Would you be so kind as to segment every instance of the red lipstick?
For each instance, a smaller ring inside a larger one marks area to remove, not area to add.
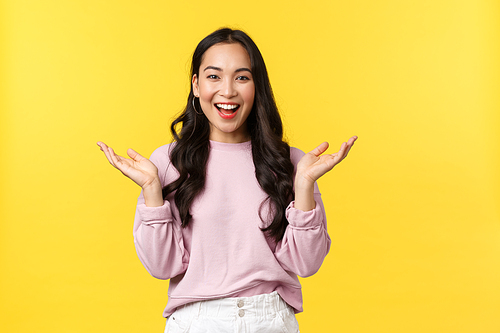
[[[240,105],[235,103],[216,103],[215,106],[217,109],[220,117],[227,120],[231,119],[235,117],[239,109]],[[222,105],[227,106],[233,107],[228,109],[227,109],[223,107],[219,107]]]

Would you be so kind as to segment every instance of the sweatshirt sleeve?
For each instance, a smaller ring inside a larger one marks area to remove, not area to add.
[[[180,223],[174,219],[171,205],[174,205],[168,200],[164,200],[163,206],[157,207],[147,207],[144,202],[142,191],[138,199],[134,223],[133,233],[136,250],[140,260],[148,272],[157,279],[169,279],[185,272],[187,268],[189,260],[189,256],[184,246],[182,233]],[[169,168],[173,168],[169,162],[167,145],[159,148],[151,155],[150,160],[157,166],[160,179],[163,186],[175,179],[177,175],[173,175],[174,179],[169,179],[169,173],[173,173]]]
[[[299,210],[294,207],[294,200],[290,203],[286,210],[286,217],[289,223],[283,238],[276,246],[275,255],[277,259],[285,270],[290,271],[302,277],[310,276],[316,273],[319,269],[330,248],[331,240],[327,232],[326,216],[323,203],[321,199],[321,195],[316,184],[315,185],[314,197],[316,204],[315,209],[308,211],[303,211]],[[292,148],[291,153],[292,162],[296,165],[304,153],[298,149]]]

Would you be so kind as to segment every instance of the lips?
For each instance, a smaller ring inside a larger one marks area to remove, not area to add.
[[[224,119],[231,119],[235,117],[237,112],[239,109],[240,105],[238,104],[220,103],[216,103],[214,106],[216,107],[220,116]]]

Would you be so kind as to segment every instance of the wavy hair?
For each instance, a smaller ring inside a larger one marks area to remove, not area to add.
[[[258,48],[251,38],[244,32],[227,28],[222,28],[205,37],[197,46],[192,57],[191,70],[191,78],[195,75],[199,76],[199,71],[204,54],[211,46],[222,43],[239,43],[245,48],[250,57],[252,74],[255,85],[255,95],[252,109],[247,119],[247,125],[252,145],[252,155],[255,168],[255,175],[260,186],[268,195],[259,208],[259,215],[262,220],[273,220],[262,230],[277,241],[282,239],[288,224],[285,215],[285,209],[294,196],[293,189],[293,177],[294,167],[290,159],[290,147],[283,139],[283,125],[274,98],[267,71],[263,58]],[[206,166],[209,155],[209,144],[210,124],[204,114],[198,114],[195,110],[201,110],[200,104],[194,97],[192,84],[185,109],[171,124],[171,131],[176,142],[170,154],[170,158],[173,165],[179,172],[179,178],[162,188],[164,198],[170,193],[176,191],[174,195],[175,203],[179,210],[182,226],[186,227],[192,219],[190,208],[194,198],[204,189],[206,174]],[[265,204],[270,205],[270,216],[263,217],[261,213]],[[182,125],[179,132],[177,129],[179,124]]]

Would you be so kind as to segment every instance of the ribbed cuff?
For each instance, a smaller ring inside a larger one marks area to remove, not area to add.
[[[171,209],[169,201],[165,200],[162,206],[154,207],[149,207],[144,204],[139,204],[137,207],[140,218],[143,224],[149,225],[153,224],[164,223],[172,222],[172,216]]]
[[[322,220],[323,214],[321,206],[316,202],[315,208],[309,211],[303,211],[295,208],[293,200],[286,209],[286,217],[291,227],[295,228],[304,229],[316,228],[322,225],[323,221]]]

